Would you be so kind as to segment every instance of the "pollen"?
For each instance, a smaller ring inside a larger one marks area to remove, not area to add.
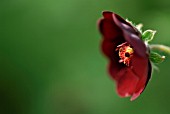
[[[116,51],[120,51],[118,52],[119,58],[120,58],[119,63],[123,63],[127,66],[131,65],[130,64],[130,62],[134,52],[133,48],[130,46],[131,45],[126,42],[124,43],[123,43],[117,46]]]

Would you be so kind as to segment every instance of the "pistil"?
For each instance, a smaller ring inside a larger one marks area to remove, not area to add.
[[[120,58],[119,63],[123,63],[127,66],[131,65],[130,64],[130,62],[134,52],[133,48],[130,46],[131,45],[126,42],[124,43],[123,43],[117,46],[116,51],[120,51],[119,52],[118,54]]]

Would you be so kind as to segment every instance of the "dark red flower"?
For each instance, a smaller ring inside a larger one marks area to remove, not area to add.
[[[117,89],[117,93],[122,97],[126,97],[131,96],[131,100],[133,100],[137,98],[143,91],[144,90],[151,75],[151,65],[149,59],[149,53],[148,49],[144,43],[141,39],[141,33],[134,27],[133,26],[118,15],[114,13],[106,11],[107,12],[103,12],[103,18],[99,20],[99,28],[101,33],[103,37],[102,44],[102,50],[105,55],[109,58],[109,73],[114,80],[116,81]]]

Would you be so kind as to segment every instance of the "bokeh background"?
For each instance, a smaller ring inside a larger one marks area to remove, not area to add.
[[[152,79],[144,92],[137,100],[130,102],[128,97],[123,99],[118,97],[115,91],[115,85],[108,75],[106,68],[108,60],[101,53],[100,48],[101,36],[98,31],[96,21],[102,16],[101,13],[104,10],[108,10],[113,11],[137,23],[141,22],[145,25],[144,28],[157,30],[156,36],[153,42],[165,44],[170,46],[170,1],[168,0],[85,0],[0,0],[0,114],[128,114],[132,113],[137,114],[170,114],[170,75],[169,73],[170,57],[163,63],[159,65],[160,69],[160,72],[154,72]]]

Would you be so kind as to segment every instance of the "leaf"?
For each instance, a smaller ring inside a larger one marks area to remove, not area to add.
[[[151,51],[149,57],[152,62],[157,64],[161,63],[165,60],[165,56],[161,56],[161,55],[155,52]]]
[[[157,31],[151,30],[147,30],[145,31],[144,31],[142,35],[142,39],[146,42],[148,42],[152,41],[154,36],[156,32]]]

